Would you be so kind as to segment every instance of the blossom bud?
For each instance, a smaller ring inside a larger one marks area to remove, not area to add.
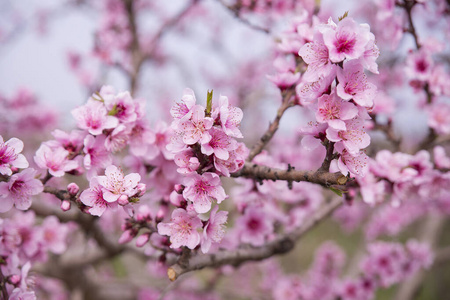
[[[20,283],[21,277],[20,275],[15,274],[11,276],[10,275],[9,281],[11,284],[16,286],[17,285]]]
[[[119,244],[124,244],[129,242],[134,238],[136,234],[135,231],[131,230],[127,230],[123,232],[118,241]]]
[[[121,195],[118,199],[118,201],[117,201],[119,205],[124,206],[128,204],[129,204],[128,197],[127,195]]]
[[[138,247],[142,247],[148,242],[150,237],[150,233],[146,233],[141,235],[137,238],[136,242],[136,246]]]
[[[182,194],[182,193],[184,189],[186,187],[180,184],[176,184],[174,187],[174,189],[178,194]]]
[[[138,191],[136,195],[138,197],[143,196],[141,195],[145,194],[146,190],[146,184],[142,183],[139,183],[136,187]]]
[[[70,201],[66,200],[64,200],[61,202],[61,206],[60,207],[62,211],[67,211],[71,208],[71,204]]]
[[[182,195],[177,193],[176,191],[172,191],[172,192],[169,197],[169,199],[170,203],[177,207],[180,207],[181,201],[185,199],[183,197]]]
[[[72,195],[76,195],[79,191],[79,186],[75,183],[71,182],[73,183],[70,183],[67,187],[68,192]]]

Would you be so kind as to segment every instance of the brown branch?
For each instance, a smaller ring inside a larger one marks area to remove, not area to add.
[[[190,258],[188,265],[177,263],[168,268],[168,276],[171,281],[175,280],[181,275],[188,272],[201,269],[208,267],[216,267],[226,265],[238,266],[245,262],[262,260],[278,254],[283,254],[289,252],[294,248],[296,241],[322,221],[343,203],[341,199],[336,199],[325,205],[319,210],[300,227],[292,232],[287,233],[264,245],[259,247],[244,247],[229,251],[222,251],[212,254],[198,254]]]
[[[44,187],[44,192],[47,193],[53,194],[54,195],[59,199],[62,201],[67,200],[75,200],[76,198],[76,196],[71,194],[66,190],[60,190],[56,188],[47,186]]]
[[[132,59],[132,71],[128,73],[130,81],[130,92],[132,95],[136,92],[140,71],[145,61],[150,58],[156,48],[157,42],[165,33],[169,29],[177,24],[199,0],[192,0],[190,4],[189,4],[177,14],[169,20],[163,24],[153,38],[152,42],[150,43],[151,47],[144,53],[140,47],[138,26],[136,20],[136,13],[134,9],[134,0],[123,0],[129,22],[130,30],[132,37],[132,41],[130,47],[130,51]]]
[[[1,294],[3,299],[9,299],[8,292],[6,286],[7,280],[4,276],[0,267],[0,282]]]
[[[321,185],[327,187],[334,185],[338,185],[341,186],[347,184],[347,177],[339,173],[332,173],[320,171],[302,171],[290,169],[288,170],[277,169],[259,165],[246,163],[240,171],[231,174],[232,177],[241,177],[252,178],[258,181],[266,180],[270,180],[274,181],[279,180],[284,180],[290,182],[296,182],[305,181]]]
[[[262,32],[266,34],[270,34],[270,30],[261,26],[252,23],[246,19],[243,18],[240,14],[240,7],[237,5],[228,5],[221,0],[217,1],[225,8],[233,14],[236,19],[244,24],[249,27],[257,31],[258,31]]]
[[[295,96],[295,89],[291,88],[283,92],[283,97],[281,106],[278,109],[277,114],[273,122],[269,126],[267,130],[257,143],[254,145],[247,159],[250,163],[256,155],[258,155],[272,138],[275,133],[278,129],[281,118],[286,110],[291,107],[295,105],[294,101],[292,101],[292,97]]]

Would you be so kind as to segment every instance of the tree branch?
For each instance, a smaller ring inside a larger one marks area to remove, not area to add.
[[[252,178],[257,181],[268,180],[276,181],[277,180],[284,180],[290,182],[297,182],[304,181],[322,185],[322,186],[327,187],[334,185],[345,185],[347,182],[347,177],[339,173],[332,173],[321,171],[302,171],[291,169],[285,170],[263,166],[255,164],[246,163],[240,171],[231,174],[232,177],[239,177]]]
[[[248,261],[257,261],[265,259],[278,254],[283,254],[289,252],[294,248],[296,241],[327,217],[342,204],[342,199],[335,199],[324,206],[319,210],[299,228],[291,232],[284,234],[272,241],[260,247],[244,247],[230,251],[222,251],[212,254],[199,254],[192,256],[187,265],[177,263],[168,268],[168,276],[171,281],[175,280],[181,275],[190,271],[202,269],[208,267],[216,267],[224,265],[231,265],[236,267]]]
[[[291,101],[291,99],[295,94],[295,89],[292,88],[285,91],[283,97],[281,106],[278,109],[277,114],[273,122],[269,126],[267,130],[258,142],[253,146],[247,159],[250,163],[256,155],[258,155],[272,138],[275,133],[278,129],[281,118],[286,110],[291,107],[295,105],[294,101]]]

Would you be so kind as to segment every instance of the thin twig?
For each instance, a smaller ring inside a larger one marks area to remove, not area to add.
[[[283,97],[281,106],[278,109],[277,114],[273,122],[269,126],[267,130],[257,143],[254,145],[247,159],[247,161],[251,162],[255,156],[259,154],[264,148],[271,139],[278,129],[280,121],[285,111],[289,108],[295,105],[294,101],[291,100],[295,95],[295,89],[291,88],[283,92]]]

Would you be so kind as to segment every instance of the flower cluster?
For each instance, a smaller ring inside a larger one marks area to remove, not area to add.
[[[96,56],[107,64],[112,64],[119,61],[122,63],[129,60],[129,56],[127,50],[130,46],[132,42],[132,35],[125,5],[122,1],[114,0],[103,1],[103,13],[101,17],[99,29],[96,33],[97,38],[97,42],[94,49],[94,53]]]
[[[404,280],[418,271],[429,267],[433,259],[429,247],[414,240],[410,240],[404,245],[396,243],[376,242],[369,245],[367,249],[368,254],[364,257],[360,267],[361,275],[355,278],[342,278],[342,270],[345,263],[345,257],[341,248],[332,242],[326,242],[318,249],[312,266],[304,278],[297,276],[279,274],[279,270],[271,268],[270,272],[264,272],[267,281],[277,284],[270,284],[268,289],[272,291],[273,299],[279,300],[284,299],[302,299],[306,300],[321,299],[369,300],[374,299],[376,290],[381,287],[386,288]]]
[[[369,245],[368,250],[368,255],[363,259],[361,267],[366,277],[372,279],[377,286],[388,287],[402,281],[407,277],[413,274],[423,268],[428,268],[431,264],[433,260],[433,256],[428,245],[420,243],[414,240],[409,240],[405,247],[397,243],[377,242]]]
[[[14,206],[20,210],[27,210],[32,204],[31,196],[39,194],[43,191],[43,185],[41,181],[36,178],[37,173],[33,168],[28,168],[29,164],[24,155],[20,153],[23,149],[24,145],[20,139],[16,138],[12,138],[5,142],[4,141],[2,136],[0,136],[0,174],[5,176],[3,180],[0,183],[0,213],[7,212]],[[18,169],[24,169],[20,173]]]
[[[48,259],[48,252],[55,254],[61,254],[66,251],[67,245],[67,237],[69,232],[70,226],[62,223],[54,216],[49,216],[44,219],[40,225],[35,225],[35,216],[34,212],[17,212],[12,218],[6,219],[0,219],[0,255],[2,259],[1,269],[2,275],[9,279],[6,283],[5,287],[10,295],[10,299],[35,299],[34,293],[30,288],[30,281],[28,277],[28,272],[33,264],[37,262],[46,262]]]
[[[313,27],[313,33],[306,31],[304,39],[298,41],[296,45],[301,47],[298,54],[307,66],[306,71],[302,77],[294,70],[294,75],[298,75],[289,85],[295,84],[298,100],[301,105],[306,106],[315,112],[316,124],[302,130],[306,136],[304,144],[311,148],[317,147],[319,141],[332,143],[334,153],[331,168],[344,174],[364,176],[368,169],[367,157],[363,150],[370,144],[370,138],[364,129],[364,121],[370,118],[367,111],[373,107],[376,93],[376,86],[368,81],[363,69],[378,73],[378,67],[375,61],[379,54],[374,37],[367,24],[357,24],[351,17],[345,17],[336,25],[330,18],[327,24],[320,24]],[[302,22],[306,26],[306,19]]]
[[[192,249],[201,242],[203,251],[208,252],[212,241],[218,244],[224,235],[223,225],[226,221],[227,212],[217,212],[218,207],[214,208],[204,228],[203,238],[197,233],[197,228],[202,227],[198,214],[210,212],[213,201],[220,203],[227,198],[219,176],[228,176],[242,167],[248,151],[244,144],[234,140],[242,137],[239,126],[243,116],[242,111],[238,108],[230,105],[227,97],[221,96],[219,100],[219,106],[212,109],[212,93],[208,97],[208,109],[196,103],[196,99],[192,90],[186,89],[180,102],[176,103],[171,109],[171,114],[174,119],[171,126],[174,132],[171,142],[167,147],[174,155],[174,160],[178,167],[178,172],[184,175],[183,186],[178,191],[174,191],[171,196],[172,203],[181,208],[176,209],[172,214],[172,222],[167,224],[163,223],[158,225],[158,230],[161,235],[170,235],[173,249],[184,245]],[[188,204],[187,211],[183,209]]]
[[[148,156],[153,157],[155,152],[155,133],[143,122],[144,110],[144,105],[141,100],[133,99],[128,91],[116,94],[115,90],[109,86],[103,86],[99,92],[94,94],[88,99],[87,103],[72,110],[72,114],[75,119],[80,130],[73,130],[69,133],[59,130],[52,131],[54,139],[43,143],[37,151],[34,160],[39,167],[48,171],[53,177],[62,177],[65,173],[82,174],[86,169],[88,179],[98,175],[99,170],[103,169],[112,164],[112,154],[121,150],[129,144],[131,153],[141,156]]]
[[[146,185],[140,182],[141,176],[135,172],[124,176],[123,171],[112,164],[105,169],[105,176],[99,176],[93,177],[90,181],[90,188],[83,191],[80,196],[80,199],[83,204],[89,207],[88,212],[92,215],[101,216],[107,208],[116,208],[118,205],[125,206],[131,202],[136,202],[145,192]]]

